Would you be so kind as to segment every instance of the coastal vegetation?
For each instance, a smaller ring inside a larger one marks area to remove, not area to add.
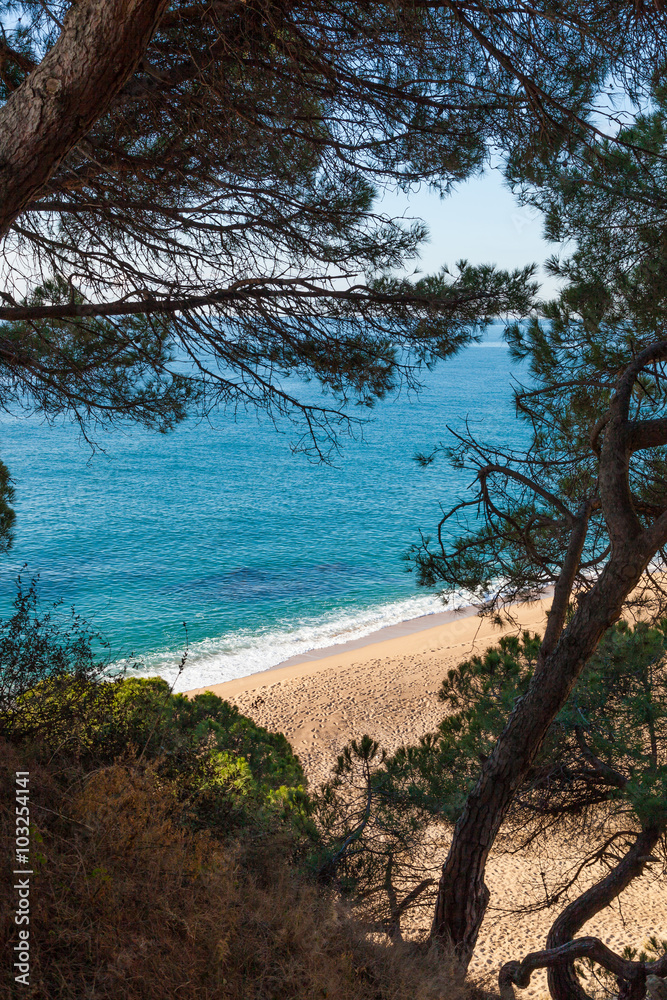
[[[515,601],[533,598],[552,586],[554,596],[533,679],[513,709],[465,804],[442,872],[434,931],[455,946],[467,965],[489,900],[483,872],[492,844],[551,726],[606,631],[623,615],[639,614],[656,623],[666,614],[661,570],[667,527],[664,466],[667,429],[664,413],[664,366],[667,344],[663,337],[665,263],[659,180],[664,156],[664,109],[658,92],[655,112],[639,119],[621,135],[636,147],[633,154],[603,142],[594,154],[573,166],[543,168],[534,176],[544,185],[536,197],[553,229],[578,240],[572,256],[551,266],[566,282],[557,300],[542,305],[531,322],[508,330],[511,352],[529,364],[530,383],[515,389],[517,413],[532,431],[526,452],[488,447],[468,433],[420,460],[428,464],[442,450],[474,476],[471,494],[443,515],[436,544],[426,541],[412,553],[420,581],[469,594],[497,617]],[[582,209],[582,190],[590,191],[600,213]],[[463,530],[457,537],[444,532],[454,516]],[[614,219],[602,237],[600,218]],[[638,218],[639,202],[650,207]]]
[[[621,997],[642,1000],[648,974],[667,973],[667,957],[648,963],[576,935],[585,922],[657,859],[667,829],[664,552],[667,541],[665,162],[664,17],[662,5],[590,4],[497,8],[451,0],[441,4],[192,3],[157,0],[5,0],[0,58],[0,237],[3,241],[0,346],[0,407],[74,421],[94,447],[95,426],[130,420],[160,432],[216,406],[257,408],[297,423],[297,447],[325,462],[365,409],[465,345],[496,316],[521,319],[506,331],[513,356],[529,366],[529,381],[515,390],[516,410],[532,435],[527,450],[493,448],[465,432],[420,459],[427,466],[443,451],[474,483],[410,556],[420,584],[467,596],[498,621],[510,619],[517,603],[554,591],[545,635],[509,639],[448,675],[441,694],[450,711],[438,731],[390,756],[363,734],[344,749],[326,786],[310,791],[290,745],[210,693],[186,700],[163,681],[111,676],[85,623],[56,611],[41,614],[34,586],[19,587],[14,616],[0,628],[0,731],[10,769],[31,766],[40,795],[34,827],[40,896],[31,987],[35,996],[387,997],[442,996],[469,965],[489,899],[483,871],[498,837],[508,832],[537,844],[547,831],[564,830],[581,844],[581,864],[608,864],[609,874],[570,900],[555,920],[545,950],[502,967],[500,987],[527,986],[533,968],[546,966],[553,1000],[583,1000],[582,957],[618,977]],[[406,276],[427,230],[376,210],[379,192],[426,183],[443,192],[482,169],[497,155],[522,200],[542,210],[550,238],[575,242],[570,256],[549,265],[564,287],[553,302],[538,302],[533,267],[513,271],[464,263],[425,277]],[[599,101],[614,79],[639,113],[612,136],[601,131]],[[406,915],[430,901],[435,910],[429,946],[403,942]],[[0,465],[0,549],[11,545],[13,484]],[[452,842],[436,887],[437,844],[429,839],[436,825],[453,825]],[[576,890],[577,879],[545,888],[545,906],[557,905]],[[317,402],[292,386],[316,381]]]
[[[301,767],[284,737],[261,728],[212,693],[189,699],[172,693],[162,679],[103,678],[104,665],[93,653],[94,637],[83,621],[41,609],[34,585],[18,589],[14,616],[2,625],[0,659],[13,685],[3,688],[0,718],[2,755],[1,826],[3,849],[12,854],[14,837],[15,772],[30,769],[33,888],[30,996],[49,998],[108,997],[146,998],[219,996],[233,998],[332,998],[336,1000],[428,1000],[457,995],[449,964],[419,948],[391,949],[371,941],[338,901],[337,894],[312,877],[312,857],[324,846],[313,799],[308,795]],[[14,912],[4,905],[0,938],[6,946],[15,938]],[[0,980],[2,996],[18,996],[11,963],[5,962]],[[15,876],[3,865],[3,899],[10,900]]]
[[[633,941],[619,955],[594,936],[576,938],[581,927],[608,906],[649,866],[667,865],[667,622],[655,626],[618,624],[609,630],[578,678],[562,710],[556,715],[502,823],[502,849],[512,853],[530,849],[537,888],[531,910],[556,910],[544,950],[505,964],[498,972],[501,994],[510,983],[526,988],[534,969],[548,967],[550,993],[556,1000],[587,997],[586,985],[596,994],[605,970],[629,985],[631,995],[643,995],[647,975],[664,976],[666,963],[661,950],[650,960],[632,954]],[[438,730],[388,756],[366,737],[348,747],[340,758],[332,781],[322,790],[327,809],[319,818],[337,848],[321,872],[335,869],[339,887],[351,897],[360,920],[400,941],[402,919],[414,917],[415,907],[432,912],[437,899],[438,853],[442,836],[434,838],[434,829],[456,826],[515,705],[526,695],[536,671],[542,641],[538,635],[507,636],[492,648],[450,670],[438,694],[448,711]],[[554,874],[548,855],[554,844],[566,845],[571,863],[564,874]],[[588,977],[578,958],[588,958]]]
[[[189,698],[173,694],[165,681],[118,675],[114,680],[92,650],[96,638],[84,621],[57,608],[42,611],[35,584],[18,584],[14,615],[0,627],[0,659],[6,679],[0,702],[0,738],[3,742],[2,836],[8,851],[13,837],[14,771],[31,768],[31,831],[36,905],[31,943],[33,995],[70,998],[94,990],[101,996],[165,996],[177,988],[186,995],[265,996],[388,998],[470,995],[491,985],[463,984],[459,961],[414,932],[435,903],[442,834],[456,825],[515,704],[525,695],[535,674],[542,639],[538,635],[506,636],[498,645],[450,670],[438,694],[446,714],[437,730],[389,755],[366,735],[345,747],[324,787],[308,788],[298,759],[283,736],[269,732],[211,693]],[[542,882],[532,908],[557,911],[545,951],[505,964],[499,971],[501,994],[508,983],[527,986],[533,969],[548,965],[553,997],[583,997],[611,971],[642,997],[647,975],[663,974],[663,954],[614,953],[595,937],[576,938],[578,928],[613,901],[649,865],[667,865],[667,624],[617,624],[608,631],[554,721],[502,824],[504,850],[529,850]],[[568,842],[572,865],[563,878],[551,875],[547,852],[558,837]],[[4,908],[2,939],[13,938],[13,913]],[[5,990],[13,996],[10,969]],[[12,874],[4,871],[8,897]]]

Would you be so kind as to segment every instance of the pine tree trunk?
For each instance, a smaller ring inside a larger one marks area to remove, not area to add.
[[[547,938],[547,949],[556,948],[573,940],[582,926],[614,900],[631,882],[643,872],[647,858],[659,840],[662,831],[660,827],[652,827],[644,830],[638,835],[633,845],[617,866],[605,877],[572,902],[560,915],[554,923]],[[568,963],[548,968],[549,989],[553,1000],[590,1000],[581,986],[574,970],[574,963]],[[628,984],[630,993],[639,989],[644,996],[644,981],[638,981]]]
[[[576,612],[554,649],[540,664],[526,694],[516,705],[492,753],[489,757],[456,825],[450,850],[442,870],[431,935],[448,949],[453,948],[464,972],[468,968],[490,895],[484,883],[485,864],[496,837],[513,799],[525,778],[551,723],[566,701],[585,663],[594,652],[603,633],[620,616],[624,601],[637,584],[653,554],[635,540],[635,544],[626,546],[610,560],[595,586],[581,598]]]
[[[139,63],[169,0],[78,0],[67,11],[59,39],[42,60],[0,109],[0,237],[4,235],[17,217],[37,195],[64,158],[83,138],[102,114],[106,112]]]

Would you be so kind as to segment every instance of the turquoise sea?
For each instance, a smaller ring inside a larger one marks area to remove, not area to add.
[[[9,612],[16,574],[27,563],[26,575],[39,574],[43,601],[61,599],[88,619],[110,642],[114,662],[133,655],[141,659],[147,672],[172,676],[185,642],[183,622],[188,623],[189,664],[179,683],[183,689],[242,676],[274,665],[294,655],[366,635],[384,626],[444,609],[436,595],[417,588],[400,556],[420,535],[435,530],[441,510],[461,495],[471,476],[451,470],[443,460],[423,470],[412,459],[447,437],[447,424],[461,427],[466,419],[481,438],[508,445],[522,435],[511,402],[512,365],[498,326],[485,339],[425,376],[425,388],[418,396],[403,394],[378,404],[362,441],[346,441],[334,467],[315,465],[290,451],[291,428],[277,434],[271,422],[251,414],[215,415],[209,423],[190,421],[166,437],[132,428],[97,435],[105,453],[92,455],[75,427],[4,416],[0,423],[0,453],[15,480],[17,521],[15,545],[0,567],[0,614]]]

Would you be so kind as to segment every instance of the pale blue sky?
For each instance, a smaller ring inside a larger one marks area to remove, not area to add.
[[[390,215],[422,218],[427,223],[430,233],[430,241],[423,249],[419,270],[432,273],[445,264],[452,265],[458,260],[464,258],[475,264],[492,263],[500,267],[510,269],[532,263],[540,265],[559,248],[557,244],[548,243],[542,238],[542,214],[519,205],[505,184],[500,170],[488,170],[485,174],[462,183],[445,199],[425,188],[408,194],[388,194],[382,199],[381,208]],[[552,296],[556,289],[556,282],[540,270],[537,275],[544,297]]]

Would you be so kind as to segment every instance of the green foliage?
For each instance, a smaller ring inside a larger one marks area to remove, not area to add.
[[[179,809],[190,824],[228,832],[245,824],[258,825],[281,820],[303,832],[308,832],[310,806],[301,765],[284,736],[257,725],[234,706],[209,692],[190,699],[173,692],[162,678],[110,677],[105,663],[97,660],[93,646],[97,638],[73,611],[70,616],[58,615],[58,608],[41,612],[35,580],[26,589],[19,579],[14,615],[0,625],[0,735],[17,745],[29,746],[38,759],[76,762],[88,768],[103,767],[124,760],[148,763],[172,790]]]
[[[13,543],[13,527],[15,520],[15,513],[11,505],[15,495],[8,468],[0,461],[0,554],[6,553]]]
[[[565,741],[580,732],[585,738],[587,748],[599,760],[623,774],[628,780],[625,794],[639,817],[648,823],[655,812],[656,821],[663,822],[667,801],[667,675],[666,671],[667,621],[662,621],[657,628],[640,623],[633,628],[622,622],[610,629],[576,686],[566,706],[557,718],[552,752],[561,744],[565,753]]]
[[[201,381],[173,370],[173,324],[168,317],[143,315],[106,319],[85,316],[59,319],[40,318],[38,310],[49,307],[86,305],[83,295],[60,272],[33,289],[21,302],[22,308],[36,310],[37,315],[29,320],[0,324],[0,336],[16,361],[10,370],[0,366],[0,395],[5,406],[32,410],[51,419],[63,415],[72,416],[84,429],[91,420],[107,423],[129,420],[164,433],[174,428],[196,404],[201,394]]]
[[[12,739],[30,739],[42,732],[55,745],[69,737],[70,729],[97,699],[95,684],[102,676],[104,666],[96,661],[94,645],[104,648],[104,643],[74,611],[66,612],[59,603],[44,611],[40,605],[35,578],[26,586],[19,576],[12,615],[0,623],[0,736]],[[56,727],[51,714],[51,704],[61,696],[59,723]]]
[[[659,939],[656,935],[651,935],[646,939],[641,950],[636,949],[631,946],[626,946],[623,951],[623,958],[645,962],[651,962],[656,961],[664,957],[667,952],[667,941],[663,939]]]
[[[271,733],[241,714],[236,707],[209,692],[189,698],[181,694],[171,694],[168,683],[160,678],[133,678],[120,679],[114,683],[114,711],[118,718],[125,720],[126,732],[140,750],[145,747],[152,756],[183,743],[204,744],[214,739],[217,748],[244,757],[255,776],[274,788],[284,784],[297,784],[303,781],[302,768],[283,734]]]
[[[459,775],[466,772],[464,760],[483,760],[490,751],[515,702],[525,691],[531,678],[540,645],[540,638],[525,631],[521,638],[514,636],[503,637],[495,648],[488,648],[483,656],[475,656],[450,670],[438,693],[438,699],[452,711],[439,725],[440,744],[455,755],[444,764],[446,770]]]
[[[401,747],[386,763],[388,777],[395,794],[436,818],[455,821],[471,788],[477,780],[480,768],[496,742],[517,699],[523,695],[532,676],[540,639],[525,631],[521,637],[508,636],[501,639],[497,647],[488,649],[483,656],[474,656],[449,671],[438,693],[439,700],[450,709],[435,733],[422,737],[416,745]]]
[[[308,827],[309,804],[302,768],[285,737],[279,733],[271,733],[240,713],[236,707],[209,692],[189,699],[183,695],[170,693],[167,683],[159,678],[144,679],[130,678],[116,682],[113,712],[115,731],[133,742],[146,758],[156,760],[158,773],[173,784],[178,798],[183,804],[191,823],[212,828],[239,827],[247,823],[260,824],[266,819],[285,818],[302,830]]]
[[[413,902],[425,903],[429,897],[426,875],[435,875],[442,856],[433,854],[433,825],[455,823],[484,763],[505,726],[517,700],[523,696],[535,670],[541,638],[525,631],[521,636],[505,636],[497,645],[451,669],[440,687],[439,699],[449,710],[436,731],[389,756],[367,737],[350,744],[339,758],[333,777],[314,802],[323,848],[317,856],[321,873],[336,880],[375,925],[392,934],[400,927],[401,904],[414,888],[422,887]],[[561,828],[575,837],[585,834],[582,858],[616,864],[618,842],[634,829],[667,829],[667,621],[656,628],[641,623],[631,627],[622,621],[607,632],[552,725],[512,807],[507,825],[529,841]],[[587,822],[595,811],[595,827]]]
[[[581,571],[573,583],[575,593],[592,588],[607,561],[610,541],[599,474],[608,408],[622,373],[646,346],[664,342],[664,318],[667,301],[667,228],[664,221],[667,190],[667,95],[659,71],[651,113],[634,117],[632,125],[619,130],[621,144],[601,139],[592,145],[579,145],[569,153],[530,161],[519,154],[509,165],[510,177],[526,202],[543,211],[547,238],[565,243],[562,253],[549,261],[548,268],[562,286],[554,300],[538,303],[532,315],[506,331],[512,357],[523,369],[514,394],[518,420],[524,425],[526,448],[504,448],[478,440],[466,430],[433,450],[428,462],[440,451],[456,466],[472,472],[471,490],[445,513],[436,542],[422,540],[410,554],[421,584],[441,587],[446,594],[462,590],[493,612],[519,600],[537,597],[559,577],[575,520],[587,509],[589,516]],[[632,450],[629,466],[630,504],[642,527],[654,523],[667,507],[667,450],[660,436]],[[667,403],[664,361],[639,371],[633,384],[630,412],[632,421],[664,419]],[[636,592],[627,602],[638,603],[642,595]]]
[[[54,683],[46,679],[20,697],[16,712],[30,711],[32,720],[31,741],[41,746],[44,757],[58,750],[101,767],[122,759],[137,759],[152,763],[161,779],[170,784],[189,824],[225,831],[282,817],[305,829],[309,807],[302,767],[284,736],[264,729],[240,713],[236,707],[209,692],[189,699],[183,695],[171,693],[167,682],[159,678],[78,679],[70,673]],[[32,707],[39,704],[39,715]]]
[[[639,114],[619,131],[620,144],[602,139],[592,148],[579,150],[577,155],[539,164],[512,164],[509,172],[525,198],[544,212],[546,237],[557,242],[568,241],[573,250],[559,259],[552,258],[548,265],[552,273],[568,282],[549,316],[554,322],[601,332],[614,328],[623,329],[628,339],[638,344],[662,327],[667,290],[667,261],[664,210],[667,175],[664,156],[667,149],[667,91],[658,73],[649,113]],[[600,338],[599,347],[604,358],[604,339]]]
[[[667,622],[656,629],[640,623],[633,628],[622,622],[608,631],[578,680],[564,708],[554,720],[513,807],[518,822],[559,824],[594,807],[605,807],[610,815],[629,807],[638,824],[663,826],[667,820]],[[522,637],[506,637],[482,656],[476,656],[450,671],[439,692],[440,699],[452,709],[434,734],[422,739],[417,746],[402,748],[384,764],[394,787],[410,797],[418,807],[455,821],[487,757],[501,733],[516,701],[524,695],[534,671],[540,639],[525,632]]]

